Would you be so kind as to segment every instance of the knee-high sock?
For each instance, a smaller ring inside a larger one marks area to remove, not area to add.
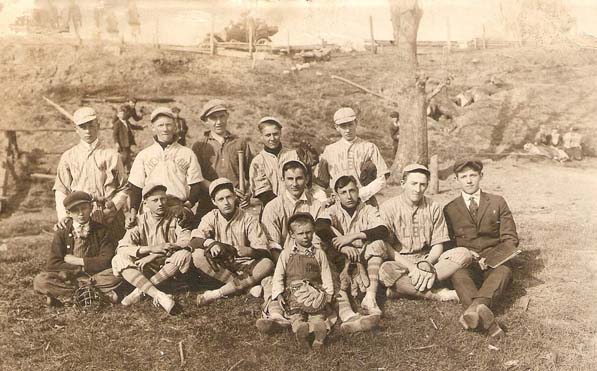
[[[232,280],[228,282],[223,286],[219,289],[221,296],[227,296],[237,292],[253,286],[262,279],[266,276],[270,274],[273,268],[273,264],[271,260],[267,259],[263,259],[257,263],[253,270],[251,275],[241,280]]]
[[[367,268],[367,272],[369,280],[369,286],[367,289],[367,295],[371,295],[375,298],[377,292],[379,279],[379,269],[382,262],[382,257],[371,257],[368,261]]]
[[[339,316],[341,321],[345,322],[345,321],[349,320],[357,315],[353,310],[350,304],[347,293],[341,289],[336,296],[336,304]]]
[[[139,271],[135,269],[129,268],[122,271],[123,278],[141,291],[153,297],[154,297],[161,292]]]
[[[158,272],[151,277],[150,281],[154,286],[158,286],[161,283],[172,277],[178,273],[178,268],[175,264],[171,263],[166,263]]]

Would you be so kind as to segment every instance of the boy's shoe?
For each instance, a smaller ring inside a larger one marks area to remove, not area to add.
[[[484,330],[487,331],[488,335],[495,339],[502,338],[505,334],[497,322],[493,313],[489,307],[485,304],[481,304],[477,306],[476,311],[479,316],[480,322]]]
[[[447,288],[439,288],[441,289],[432,290],[433,295],[434,294],[437,301],[446,302],[454,302],[458,303],[459,302],[459,298],[457,293],[456,290],[451,290]]]
[[[263,292],[263,288],[260,284],[254,286],[249,290],[249,294],[254,297],[256,298],[260,298],[262,296]]]
[[[310,349],[310,344],[308,339],[309,333],[309,325],[305,322],[301,322],[301,323],[297,325],[296,332],[295,336],[301,348],[308,350]]]
[[[365,314],[370,315],[381,315],[382,313],[374,298],[373,299],[369,299],[366,295],[361,303],[361,308]]]
[[[368,315],[362,316],[358,315],[342,323],[340,327],[343,332],[348,333],[353,333],[371,330],[376,327],[380,319],[380,315]]]
[[[122,299],[121,304],[124,306],[130,306],[136,304],[140,302],[143,294],[144,293],[137,288],[134,289],[134,290]]]
[[[169,315],[175,305],[175,302],[172,296],[161,292],[154,298],[153,304],[157,306],[161,306]]]
[[[117,293],[113,290],[112,290],[105,294],[105,296],[111,304],[117,304],[119,298]]]
[[[57,307],[62,306],[62,302],[58,299],[54,297],[50,296],[46,296],[46,305],[49,307]]]
[[[466,330],[475,329],[479,326],[479,314],[477,311],[478,304],[471,304],[460,317],[459,321]]]
[[[286,328],[290,327],[290,322],[284,319],[270,318],[261,318],[256,321],[256,326],[260,332],[266,334],[270,334],[275,333],[281,331]]]
[[[201,294],[198,294],[196,301],[197,306],[205,306],[215,301],[221,297],[216,291],[217,290],[208,290]]]
[[[317,321],[312,323],[313,327],[313,331],[315,336],[312,346],[312,349],[316,351],[323,351],[324,341],[327,336],[327,327],[324,321]]]

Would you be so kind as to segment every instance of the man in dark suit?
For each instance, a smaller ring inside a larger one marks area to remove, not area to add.
[[[467,308],[460,318],[460,322],[466,330],[480,327],[494,337],[501,337],[503,333],[490,308],[497,303],[512,279],[512,272],[507,262],[495,268],[488,267],[482,256],[491,249],[515,250],[519,242],[512,213],[503,197],[480,191],[483,165],[480,160],[461,160],[454,163],[454,173],[462,188],[462,194],[446,205],[444,211],[451,239],[455,246],[468,248],[477,258],[477,262],[452,274],[451,281],[461,301]]]
[[[117,146],[117,149],[123,163],[127,171],[130,171],[130,167],[132,162],[132,154],[131,147],[136,144],[135,138],[132,130],[143,130],[143,126],[134,124],[128,121],[131,118],[138,119],[134,117],[142,118],[140,116],[136,116],[136,110],[131,110],[130,106],[124,105],[118,109],[117,115],[112,122],[113,130],[113,139]],[[133,111],[135,116],[131,116]]]

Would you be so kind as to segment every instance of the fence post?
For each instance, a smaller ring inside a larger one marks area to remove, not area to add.
[[[377,48],[375,40],[374,35],[373,21],[372,16],[369,16],[369,20],[370,30],[372,54],[377,54]]]
[[[215,55],[215,34],[214,36],[215,28],[215,17],[213,12],[211,15],[211,24],[210,43],[210,55]]]

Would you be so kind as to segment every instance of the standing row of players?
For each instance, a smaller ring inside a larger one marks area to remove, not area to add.
[[[281,145],[282,124],[277,118],[265,117],[258,124],[265,148],[253,158],[246,141],[227,131],[228,109],[223,101],[216,100],[206,103],[200,118],[211,127],[190,149],[178,144],[172,110],[161,106],[150,114],[155,143],[138,153],[127,178],[119,153],[99,142],[96,113],[85,106],[73,115],[81,142],[61,156],[54,188],[58,221],[46,271],[39,274],[34,281],[34,290],[47,296],[49,304],[57,304],[58,298],[71,295],[78,277],[92,275],[98,288],[114,301],[130,307],[147,295],[170,313],[176,304],[172,296],[158,289],[163,282],[194,267],[222,283],[222,287],[199,294],[196,303],[202,305],[247,290],[264,298],[263,318],[257,321],[258,330],[269,333],[290,325],[305,347],[309,333],[316,333],[312,347],[320,347],[331,326],[339,318],[342,330],[349,332],[369,330],[377,325],[381,312],[376,300],[380,280],[392,297],[407,296],[441,300],[459,300],[467,307],[459,320],[466,329],[482,328],[494,337],[503,334],[491,310],[511,279],[511,270],[505,265],[488,269],[478,257],[485,249],[519,244],[513,218],[503,198],[480,191],[483,164],[475,160],[458,161],[453,167],[458,181],[462,184],[463,193],[443,209],[424,194],[431,176],[426,166],[414,164],[404,167],[401,184],[404,191],[379,206],[375,196],[384,187],[389,171],[376,145],[356,136],[358,121],[354,110],[344,107],[335,112],[334,124],[342,139],[326,147],[317,161],[307,163],[301,151],[286,148]],[[253,196],[264,205],[259,219],[244,211]],[[122,278],[136,288],[125,296],[119,288]],[[451,280],[455,290],[438,287],[437,282]],[[353,302],[364,293],[358,313]],[[239,168],[250,169],[244,179]],[[245,163],[238,162],[239,150]],[[125,218],[125,204],[131,209]]]

